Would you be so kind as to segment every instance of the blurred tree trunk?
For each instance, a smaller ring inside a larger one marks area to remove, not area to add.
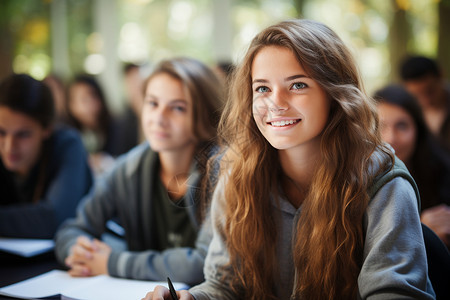
[[[297,18],[302,18],[304,17],[303,10],[305,4],[307,0],[293,0],[293,4],[296,10],[297,14]]]
[[[214,42],[213,47],[215,54],[215,60],[217,63],[222,62],[232,62],[232,56],[231,58],[232,51],[233,37],[232,14],[232,0],[222,0],[220,1],[213,1],[212,7],[213,7],[214,20],[213,31],[214,32],[213,36]]]
[[[12,73],[12,62],[13,56],[12,52],[13,46],[13,39],[10,32],[9,28],[9,16],[7,15],[9,2],[7,1],[0,1],[0,80],[1,80]]]
[[[439,14],[438,39],[438,45],[437,58],[442,68],[445,77],[450,79],[450,0],[441,0],[438,6]]]
[[[65,80],[69,78],[71,73],[69,55],[68,27],[67,22],[67,15],[68,13],[66,0],[53,0],[50,4],[51,45],[52,73],[53,73]]]
[[[13,58],[11,49],[13,48],[12,41],[12,39],[8,30],[4,30],[4,28],[3,27],[0,31],[1,40],[0,47],[0,80],[1,80],[6,77],[12,73],[12,60]]]
[[[399,76],[398,71],[399,65],[403,58],[407,55],[408,50],[408,42],[411,36],[410,25],[406,16],[406,12],[403,8],[399,6],[399,1],[391,0],[394,10],[394,12],[390,27],[389,36],[389,43],[390,63],[391,69],[389,81],[399,81]]]

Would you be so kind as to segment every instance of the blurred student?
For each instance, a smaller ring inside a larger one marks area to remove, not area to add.
[[[45,84],[25,74],[10,75],[0,83],[0,236],[27,238],[53,238],[58,226],[66,219],[74,216],[78,202],[88,191],[92,182],[92,178],[87,159],[87,154],[77,132],[72,129],[55,128],[53,124],[55,111],[51,92]]]
[[[433,299],[434,293],[427,275],[427,261],[413,180],[403,164],[395,158],[390,147],[382,143],[377,129],[376,106],[365,93],[355,63],[348,49],[333,31],[321,23],[308,20],[293,20],[279,23],[264,30],[254,38],[241,64],[236,71],[231,90],[232,95],[226,105],[219,133],[227,147],[221,162],[222,172],[212,200],[211,213],[213,236],[205,263],[205,282],[186,291],[177,292],[181,299],[380,299]],[[145,299],[171,299],[168,290],[160,286]]]
[[[377,91],[374,96],[378,103],[381,137],[394,148],[396,154],[405,164],[417,183],[420,192],[421,206],[422,210],[421,215],[422,222],[433,230],[444,242],[450,249],[450,157],[444,149],[440,146],[435,138],[429,131],[424,121],[421,109],[415,98],[400,85],[389,85]]]
[[[110,113],[103,91],[97,81],[92,77],[85,75],[78,75],[70,84],[68,90],[68,112],[70,124],[79,130],[84,144],[89,154],[89,160],[95,174],[100,174],[111,168],[114,163],[114,156],[118,155],[117,148],[118,142],[116,138],[117,129],[114,118]]]
[[[68,120],[67,104],[66,95],[66,90],[65,85],[63,81],[60,77],[55,74],[49,74],[42,80],[50,89],[55,106],[55,123],[67,124]]]
[[[198,61],[190,58],[176,58],[159,63],[145,83],[145,96],[142,111],[142,125],[147,141],[119,158],[112,171],[98,181],[92,193],[85,198],[78,210],[77,218],[63,225],[56,237],[56,253],[59,260],[70,268],[69,273],[74,276],[90,276],[107,273],[112,276],[148,280],[165,280],[168,275],[174,280],[192,285],[203,281],[203,265],[210,239],[209,222],[204,221],[203,207],[207,198],[202,191],[202,183],[205,178],[205,164],[211,154],[207,147],[216,135],[216,127],[219,117],[222,90],[218,80],[210,69]],[[123,250],[111,247],[99,239],[106,231],[107,222],[113,219],[123,227],[127,249]]]
[[[134,113],[136,116],[140,117],[142,109],[144,94],[144,79],[139,66],[134,64],[128,64],[124,67],[125,81],[125,85],[127,100],[129,107]]]
[[[140,124],[140,116],[142,109],[144,93],[144,77],[141,75],[140,66],[133,64],[127,64],[124,68],[124,80],[126,96],[126,107],[124,112],[118,117],[118,133],[117,131],[118,147],[117,152],[121,154],[126,152],[144,140]]]
[[[226,60],[217,62],[213,69],[216,74],[221,81],[222,81],[226,94],[225,98],[228,99],[229,89],[231,81],[235,67],[233,63],[230,61],[224,61]]]
[[[408,91],[416,97],[422,109],[425,122],[430,130],[441,142],[445,144],[447,151],[450,151],[450,85],[448,85],[438,64],[435,60],[421,56],[413,56],[405,59],[402,63],[400,69],[400,74],[404,85]]]
[[[226,83],[227,82],[232,79],[231,78],[231,77],[235,68],[234,64],[230,61],[220,61],[218,62],[217,62],[213,70],[214,70],[218,77]]]

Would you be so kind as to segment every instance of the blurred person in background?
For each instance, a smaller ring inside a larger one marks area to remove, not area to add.
[[[389,85],[377,91],[374,96],[377,102],[382,139],[393,147],[397,156],[404,162],[418,185],[421,201],[421,221],[435,232],[450,250],[450,157],[430,132],[425,123],[420,106],[412,94],[400,85]]]
[[[422,109],[425,122],[429,129],[441,142],[445,144],[446,149],[450,154],[450,87],[447,83],[439,65],[435,60],[421,56],[412,56],[404,59],[400,67],[400,73],[403,84],[408,91],[416,97]]]
[[[217,62],[214,68],[214,70],[218,77],[226,82],[227,82],[230,80],[235,68],[234,64],[230,61],[220,61],[218,62]]]
[[[67,124],[68,120],[67,104],[66,95],[66,88],[64,83],[62,79],[58,75],[54,74],[49,74],[43,79],[43,83],[45,83],[50,89],[54,101],[55,107],[55,123]]]
[[[66,219],[75,216],[76,207],[79,201],[88,191],[92,182],[92,176],[88,165],[87,154],[77,132],[73,129],[61,128],[55,128],[53,124],[55,111],[51,92],[45,84],[25,74],[10,75],[0,83],[0,236],[26,238],[53,238],[58,226]]]
[[[124,78],[126,101],[127,105],[124,112],[120,116],[118,119],[118,140],[120,141],[118,151],[121,154],[126,152],[144,140],[144,139],[140,124],[140,116],[142,108],[144,95],[144,86],[143,88],[144,79],[142,75],[141,76],[140,66],[131,63],[124,66]]]
[[[94,276],[100,274],[108,274],[112,276],[145,280],[165,280],[167,276],[190,285],[203,281],[203,265],[211,237],[209,223],[205,217],[209,193],[203,189],[203,180],[208,180],[206,163],[215,150],[210,144],[216,135],[216,129],[220,114],[222,94],[221,84],[212,71],[199,61],[188,58],[176,58],[163,61],[157,65],[145,84],[146,90],[142,110],[141,123],[147,142],[140,144],[118,159],[113,169],[97,181],[93,190],[82,202],[78,210],[77,217],[62,225],[56,236],[56,254],[59,262],[68,265],[71,276]],[[127,245],[123,250],[101,241],[110,220],[115,220],[122,228],[122,236]]]
[[[114,163],[114,157],[119,154],[117,150],[120,141],[117,140],[117,124],[110,112],[103,92],[97,81],[92,77],[85,75],[77,75],[68,88],[68,106],[69,123],[79,130],[84,144],[89,154],[89,158],[90,164],[95,174],[99,175],[111,168]]]
[[[222,82],[225,89],[226,94],[225,99],[227,99],[228,98],[229,90],[230,85],[234,70],[235,70],[235,65],[230,61],[223,60],[217,62],[213,69],[216,74],[218,77]]]

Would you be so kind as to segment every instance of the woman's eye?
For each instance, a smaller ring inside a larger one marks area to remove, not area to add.
[[[183,106],[174,106],[172,109],[175,111],[181,112],[185,112],[186,110],[187,109]]]
[[[20,131],[17,133],[17,137],[23,139],[31,137],[32,133],[29,131]]]
[[[296,83],[295,82],[292,86],[293,89],[298,90],[306,88],[308,86],[304,83],[300,82]]]
[[[268,87],[264,86],[261,86],[256,88],[256,92],[262,93],[266,93],[270,91]]]
[[[155,101],[148,100],[150,101],[146,101],[147,105],[149,105],[151,107],[157,107],[157,102]]]
[[[405,122],[400,122],[396,124],[396,128],[399,130],[403,131],[407,131],[409,129],[409,125]]]

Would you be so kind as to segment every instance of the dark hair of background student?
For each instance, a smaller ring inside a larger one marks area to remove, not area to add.
[[[46,85],[28,75],[22,74],[17,74],[9,77],[2,82],[0,86],[0,106],[8,107],[12,110],[23,114],[31,118],[40,124],[43,128],[48,129],[53,125],[55,110],[51,92]],[[39,172],[38,184],[35,187],[31,203],[36,203],[42,195],[46,179],[45,176],[45,170],[49,157],[49,147],[47,141],[44,141],[42,152],[40,156],[41,165]],[[16,198],[12,195],[4,195],[0,198],[10,201]]]
[[[410,56],[405,58],[402,63],[400,67],[400,73],[402,80],[415,80],[420,79],[428,75],[431,75],[435,77],[441,77],[441,71],[436,61],[432,59],[426,57],[420,56]]]

